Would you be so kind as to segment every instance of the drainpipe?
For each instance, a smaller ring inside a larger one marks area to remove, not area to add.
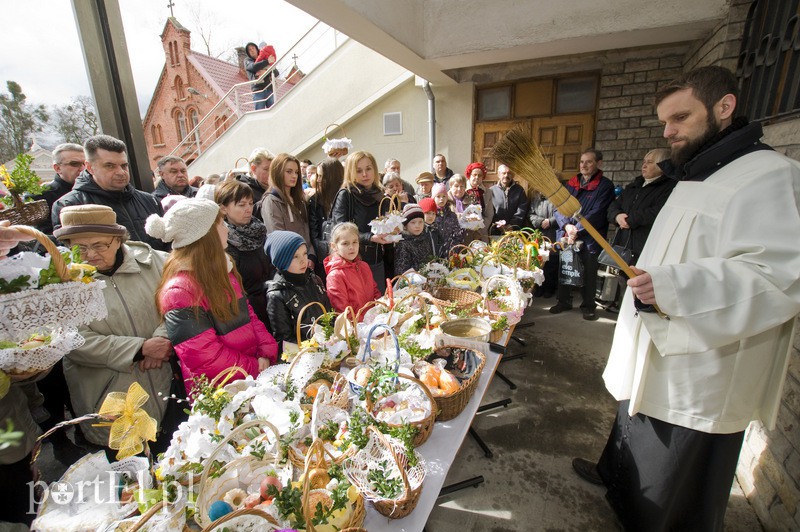
[[[435,124],[435,97],[430,86],[429,82],[425,80],[422,87],[428,99],[428,114],[429,136],[429,161],[433,161],[436,151]]]

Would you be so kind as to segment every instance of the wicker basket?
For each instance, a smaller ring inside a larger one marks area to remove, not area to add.
[[[268,428],[275,436],[276,445],[280,439],[280,434],[277,428],[266,420],[253,420],[237,427],[221,441],[205,461],[203,471],[199,483],[199,489],[196,501],[196,509],[195,520],[202,526],[207,527],[213,524],[208,514],[214,495],[220,494],[211,491],[216,487],[215,484],[222,481],[220,475],[210,479],[211,469],[218,454],[227,447],[229,443],[236,438],[245,436],[247,430],[253,428]],[[246,462],[251,463],[255,462],[260,467],[264,466],[273,468],[278,473],[281,469],[279,464],[280,453],[276,451],[275,455],[265,454],[264,460],[258,460],[255,456],[249,455],[237,458],[222,466],[221,470],[215,473],[225,470],[239,470]]]
[[[344,468],[349,480],[363,493],[369,493],[373,491],[368,476],[370,465],[380,461],[392,461],[398,467],[403,483],[403,491],[397,498],[389,499],[374,497],[369,498],[377,511],[387,517],[394,519],[406,517],[415,509],[421,495],[425,474],[425,469],[420,463],[410,468],[405,449],[400,445],[388,439],[378,430],[373,426],[369,426],[370,440],[365,448],[354,457],[345,462]]]
[[[347,138],[344,128],[338,124],[334,123],[327,126],[324,133],[325,141],[323,145],[323,150],[327,156],[336,159],[343,157],[348,155],[349,151],[352,147],[351,139]],[[337,128],[341,129],[343,137],[339,138],[329,138],[329,131],[335,131]]]
[[[438,406],[433,396],[426,385],[416,378],[408,375],[398,374],[398,378],[409,380],[420,388],[428,398],[430,403],[430,410],[428,416],[420,420],[409,423],[418,430],[413,442],[414,447],[418,447],[425,443],[432,433],[437,412]],[[375,417],[373,410],[375,402],[368,386],[366,395],[366,409],[370,416]],[[390,427],[398,427],[402,425],[386,423]]]
[[[432,296],[440,303],[444,306],[453,306],[457,310],[463,310],[474,307],[477,313],[477,305],[482,299],[479,293],[458,288],[441,286],[432,287],[431,292]]]
[[[9,227],[32,237],[42,244],[50,255],[56,271],[63,283],[48,285],[40,289],[29,289],[14,293],[0,295],[0,338],[19,341],[42,329],[59,327],[76,327],[107,316],[107,310],[102,292],[105,284],[102,280],[89,283],[73,282],[66,263],[55,245],[45,234],[32,227],[22,226]]]
[[[229,530],[236,530],[236,528],[229,528],[224,525],[234,526],[232,521],[245,516],[252,516],[263,521],[263,524],[261,524],[259,530],[265,532],[270,532],[280,530],[281,526],[272,516],[261,510],[255,509],[242,508],[234,511],[221,517],[201,530],[204,532],[211,532],[216,530],[220,531]]]
[[[330,464],[326,458],[327,453],[321,440],[315,440],[312,444],[306,457],[304,465],[304,473],[302,506],[304,515],[306,522],[306,532],[316,532],[316,527],[312,524],[312,519],[314,515],[315,509],[310,507],[309,500],[311,490],[310,485],[310,473],[312,469],[318,468],[322,468],[326,470],[330,469]],[[354,504],[353,510],[349,519],[345,524],[343,529],[352,528],[357,528],[362,525],[366,515],[363,498],[360,493]]]
[[[355,319],[355,314],[352,308],[348,306],[341,314],[334,313],[334,332],[332,337],[347,341],[347,335],[352,332],[352,335],[357,335],[357,325],[352,321],[348,320],[348,315]],[[296,335],[297,345],[299,346],[303,343],[302,326],[302,319],[307,310],[311,307],[318,306],[322,311],[322,315],[314,319],[310,328],[312,338],[317,319],[330,313],[320,302],[312,301],[301,308],[297,318],[296,327]],[[348,349],[339,354],[337,358],[333,359],[327,354],[323,367],[337,372],[343,360],[349,356],[357,355],[351,351],[349,341],[348,343]]]
[[[439,410],[436,421],[445,421],[450,420],[458,416],[464,409],[474,393],[478,381],[486,362],[486,358],[484,354],[473,349],[449,345],[435,348],[434,353],[428,360],[439,357],[449,357],[447,350],[463,350],[475,357],[476,357],[475,366],[470,375],[464,379],[460,379],[460,389],[449,396],[435,397]]]
[[[48,219],[51,213],[50,208],[46,200],[40,200],[24,203],[16,192],[10,192],[13,199],[14,206],[0,211],[0,221],[10,221],[12,225],[36,225]]]

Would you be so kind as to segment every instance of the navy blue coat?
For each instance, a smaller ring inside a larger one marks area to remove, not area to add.
[[[607,211],[615,196],[613,183],[602,175],[602,171],[598,171],[585,185],[581,185],[581,175],[579,174],[570,179],[568,183],[564,185],[571,194],[576,197],[581,205],[581,216],[587,220],[603,236],[607,235],[608,227]],[[565,235],[564,227],[569,224],[575,225],[578,229],[577,240],[582,240],[590,253],[597,254],[602,249],[599,245],[584,228],[576,217],[564,217],[561,213],[555,212],[559,228],[556,237],[560,238]]]

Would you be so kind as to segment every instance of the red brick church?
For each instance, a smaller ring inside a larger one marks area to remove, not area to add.
[[[184,27],[173,17],[169,17],[161,34],[161,38],[165,54],[165,63],[143,122],[144,131],[151,167],[155,168],[157,160],[169,154],[215,106],[235,84],[246,82],[247,78],[240,66],[191,50],[190,43],[190,31]],[[214,136],[219,136],[232,122],[233,109],[223,105],[202,127],[205,133],[195,141],[206,143],[209,129],[216,131]],[[196,157],[192,145],[188,144],[178,155],[183,156],[190,162]]]

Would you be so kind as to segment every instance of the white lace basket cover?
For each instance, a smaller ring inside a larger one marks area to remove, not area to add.
[[[382,468],[381,463],[389,465],[386,474],[387,479],[402,479],[400,468],[404,469],[408,487],[404,485],[403,491],[396,499],[405,498],[419,491],[423,483],[425,475],[425,468],[421,457],[415,466],[409,467],[405,449],[401,443],[395,439],[387,436],[382,437],[374,431],[370,431],[369,440],[365,447],[343,462],[344,472],[348,479],[368,501],[391,501],[395,499],[387,499],[375,491],[373,484],[368,479],[370,471]]]
[[[33,349],[12,348],[8,349],[0,349],[0,370],[10,374],[21,374],[46,370],[54,365],[69,352],[82,346],[85,341],[75,327],[63,327],[52,331],[50,343]]]
[[[136,501],[125,504],[119,502],[119,485],[123,474],[143,484],[143,489],[150,489],[152,485],[152,478],[149,472],[147,459],[142,457],[132,457],[113,463],[108,462],[105,453],[101,451],[84,457],[70,467],[57,483],[52,483],[49,487],[46,498],[39,508],[37,517],[32,524],[32,530],[40,532],[49,532],[73,530],[100,530],[113,522],[130,515],[139,509]]]
[[[31,334],[58,327],[76,327],[107,316],[107,310],[103,296],[104,281],[94,281],[90,283],[74,282],[64,282],[57,284],[48,285],[40,289],[28,289],[16,293],[0,295],[0,338],[17,342],[26,338]]]

